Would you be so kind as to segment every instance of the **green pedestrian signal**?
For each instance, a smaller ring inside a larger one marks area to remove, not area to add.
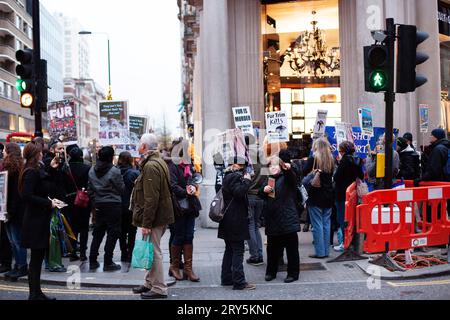
[[[365,80],[365,92],[373,92],[375,93],[380,92],[387,91],[390,85],[391,80],[390,71],[391,63],[389,59],[388,49],[386,45],[374,45],[370,46],[364,47],[364,58]]]
[[[19,93],[21,93],[27,89],[27,85],[25,81],[20,79],[19,78],[16,82],[16,89],[17,89]]]
[[[386,74],[382,71],[375,71],[371,74],[370,78],[370,82],[371,86],[374,90],[382,90],[386,87],[387,83],[387,79]]]

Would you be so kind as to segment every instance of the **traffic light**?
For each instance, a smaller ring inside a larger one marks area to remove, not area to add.
[[[364,47],[365,75],[365,92],[380,92],[387,91],[391,80],[390,69],[390,64],[389,60],[388,47],[385,45],[374,45],[370,46]]]
[[[427,33],[418,31],[416,26],[408,25],[400,25],[398,28],[398,35],[397,80],[397,86],[396,93],[404,93],[415,92],[415,89],[423,85],[428,81],[427,78],[416,73],[416,67],[429,59],[429,55],[417,51],[418,45],[425,41],[429,36]]]
[[[16,68],[16,74],[21,78],[16,81],[16,88],[18,89],[20,96],[20,102],[22,107],[29,109],[34,109],[34,106],[36,98],[36,88],[34,62],[33,54],[33,50],[27,49],[23,50],[16,51],[16,60],[20,63]]]

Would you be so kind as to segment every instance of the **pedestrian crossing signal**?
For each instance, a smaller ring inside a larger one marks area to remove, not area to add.
[[[373,45],[364,48],[365,68],[365,92],[380,92],[387,91],[389,84],[389,72],[390,64],[389,60],[388,49],[386,45]]]

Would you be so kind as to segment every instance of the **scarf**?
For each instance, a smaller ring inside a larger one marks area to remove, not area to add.
[[[189,164],[188,164],[183,160],[179,163],[180,167],[184,169],[184,177],[187,179],[193,176],[192,175],[192,174]]]

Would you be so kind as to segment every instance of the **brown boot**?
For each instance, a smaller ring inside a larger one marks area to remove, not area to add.
[[[182,248],[181,246],[176,246],[172,245],[170,251],[171,249],[171,255],[172,259],[169,271],[169,275],[173,277],[178,281],[180,281],[184,280],[183,276],[179,268],[181,256],[181,252]]]
[[[185,264],[184,267],[184,278],[191,281],[192,282],[199,282],[200,278],[194,273],[192,268],[193,262],[193,245],[184,245],[183,249],[184,253]]]

